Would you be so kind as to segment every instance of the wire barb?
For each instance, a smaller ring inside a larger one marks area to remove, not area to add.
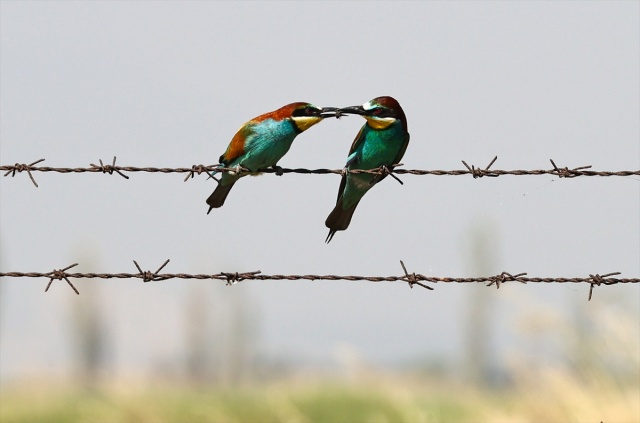
[[[116,156],[114,156],[113,161],[111,165],[104,165],[101,159],[99,159],[100,166],[96,165],[92,163],[90,165],[92,168],[97,169],[103,173],[104,174],[108,173],[108,174],[112,175],[114,171],[124,178],[129,180],[129,176],[128,176],[124,174],[120,171],[119,167],[116,167]]]
[[[157,274],[171,261],[168,258],[158,269],[156,272],[145,271],[143,272],[141,268],[135,260],[133,261],[139,272],[139,276],[141,276],[144,282],[156,281],[168,279],[164,277]]]
[[[225,285],[230,286],[247,279],[254,279],[254,275],[255,276],[261,273],[261,270],[255,271],[242,273],[234,272],[235,273],[221,272],[222,276],[226,277],[227,281]]]
[[[496,177],[500,175],[488,170],[495,162],[499,156],[495,156],[491,162],[487,165],[485,169],[476,168],[476,167],[472,165],[471,168],[463,159],[462,162],[472,175],[474,179],[480,178],[484,176]]]
[[[591,301],[594,287],[594,285],[600,286],[601,284],[610,285],[618,283],[617,281],[607,280],[605,278],[622,274],[619,272],[613,272],[601,276],[601,275],[597,274],[593,275],[591,274],[589,275],[593,281],[590,283],[590,287],[589,292],[588,301]]]
[[[62,269],[54,270],[48,274],[47,274],[50,278],[49,282],[45,288],[45,292],[49,292],[48,291],[51,285],[54,280],[60,280],[64,279],[77,295],[79,295],[79,291],[75,287],[70,281],[67,274],[65,272],[70,269],[78,265],[78,263],[75,263]]]
[[[591,165],[581,166],[570,170],[568,167],[558,168],[551,158],[550,161],[554,168],[553,171],[561,178],[573,178],[577,176],[582,176],[580,172],[586,169],[590,169],[592,167]]]
[[[509,281],[517,281],[525,284],[528,282],[518,279],[519,278],[527,274],[526,272],[517,274],[514,276],[507,272],[502,272],[501,274],[488,278],[491,281],[485,286],[491,286],[495,284],[497,289],[500,289],[500,284]]]
[[[398,166],[402,166],[402,163],[393,165],[390,169],[387,165],[382,165],[374,170],[376,175],[370,182],[369,185],[373,185],[378,182],[386,176],[390,176],[402,185],[403,185],[403,181],[393,174],[394,170],[393,168]]]
[[[612,278],[620,272],[607,273],[603,275],[591,274],[587,277],[525,277],[526,273],[519,273],[514,275],[508,272],[503,272],[498,275],[486,277],[470,277],[464,278],[427,276],[420,274],[408,272],[403,261],[399,261],[405,274],[398,276],[370,276],[348,275],[285,275],[281,274],[269,275],[263,274],[259,271],[241,273],[237,272],[227,272],[212,274],[159,273],[169,262],[168,258],[155,272],[145,271],[133,260],[139,273],[67,273],[67,270],[78,264],[74,264],[63,269],[44,273],[32,272],[0,272],[0,277],[50,278],[47,291],[53,280],[65,279],[77,294],[78,292],[67,278],[114,279],[141,278],[145,282],[176,279],[217,280],[226,281],[228,286],[246,280],[267,281],[271,280],[308,281],[336,281],[399,282],[408,283],[411,288],[415,283],[429,290],[434,289],[424,283],[484,283],[488,286],[495,284],[498,289],[501,283],[507,282],[532,283],[587,283],[591,285],[589,299],[592,298],[593,286],[634,283],[640,283],[640,278]]]
[[[217,180],[214,176],[210,174],[206,166],[201,164],[197,165],[192,165],[190,172],[187,175],[184,180],[185,183],[190,178],[194,178],[196,174],[201,175],[199,174],[205,173],[209,174],[209,176],[209,177],[215,179],[217,182]]]
[[[38,188],[38,185],[33,176],[31,172],[32,171],[38,170],[38,168],[34,168],[35,165],[45,160],[44,158],[35,161],[29,165],[25,164],[16,163],[12,166],[2,166],[2,170],[8,170],[4,175],[6,178],[10,173],[12,177],[15,177],[16,172],[21,173],[22,171],[26,171],[29,177],[36,188]]]
[[[193,165],[187,168],[175,168],[115,166],[115,157],[112,165],[106,165],[101,162],[99,166],[92,163],[90,167],[71,168],[61,167],[34,166],[44,160],[44,158],[30,164],[0,165],[0,171],[6,171],[5,176],[18,172],[27,171],[34,185],[38,186],[31,172],[53,172],[69,174],[76,173],[91,173],[98,172],[111,174],[115,172],[128,179],[122,172],[177,173],[187,173],[185,181],[197,174],[204,173],[213,178],[211,172],[254,173],[275,173],[276,175],[293,173],[302,174],[334,174],[343,176],[349,174],[364,174],[379,175],[388,174],[395,178],[395,175],[407,174],[419,176],[431,175],[438,176],[458,176],[471,174],[476,179],[484,176],[493,177],[508,175],[517,176],[551,175],[563,178],[574,178],[580,176],[599,176],[603,177],[620,176],[640,176],[640,170],[600,171],[587,170],[592,166],[581,166],[573,169],[563,168],[558,168],[551,159],[554,169],[513,170],[505,170],[489,169],[497,161],[497,156],[483,169],[470,166],[463,160],[466,169],[451,170],[391,169],[384,170],[380,168],[368,169],[335,169],[275,168],[259,169],[254,172],[247,169],[227,168],[220,165]],[[400,166],[399,164],[391,167]]]
[[[409,285],[409,286],[412,290],[414,284],[416,284],[420,286],[429,290],[434,290],[434,288],[426,285],[418,281],[418,278],[415,273],[409,274],[402,260],[400,260],[400,263],[403,270],[404,271],[406,280]]]
[[[207,181],[210,179],[214,179],[218,184],[220,183],[220,179],[218,179],[215,175],[215,171],[211,171],[207,169],[206,168],[207,175],[208,173]],[[185,181],[186,183],[186,178]]]

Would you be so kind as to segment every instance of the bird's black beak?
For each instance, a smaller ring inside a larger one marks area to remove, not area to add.
[[[323,118],[332,117],[338,117],[340,116],[336,113],[339,109],[335,107],[326,107],[322,108],[319,116]]]
[[[359,106],[353,106],[341,108],[337,109],[336,112],[338,115],[349,114],[366,115],[368,112],[364,109],[362,105],[357,105]]]

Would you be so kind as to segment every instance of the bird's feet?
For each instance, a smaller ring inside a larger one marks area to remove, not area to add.
[[[277,176],[281,176],[285,173],[284,172],[282,168],[282,167],[275,165],[273,165],[272,168]]]
[[[242,173],[247,173],[251,172],[250,170],[238,164],[234,167],[231,169],[234,169],[230,171],[230,173],[236,175]]]

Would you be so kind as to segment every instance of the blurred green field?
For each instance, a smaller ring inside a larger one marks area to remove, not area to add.
[[[335,385],[299,389],[273,388],[224,391],[154,390],[132,395],[113,394],[90,396],[66,394],[40,400],[36,405],[25,395],[8,395],[2,399],[3,405],[0,415],[2,422],[206,422],[405,422],[432,421],[468,421],[475,413],[460,400],[449,401],[445,399],[412,395],[406,398],[390,396],[372,389],[354,389]]]
[[[83,360],[73,369],[51,369],[49,373],[37,373],[36,368],[20,377],[0,381],[0,423],[149,422],[157,423],[326,422],[404,422],[579,423],[640,423],[640,355],[639,320],[612,301],[611,308],[591,306],[574,325],[560,314],[539,308],[519,317],[516,328],[520,341],[511,348],[501,351],[473,372],[482,354],[468,354],[465,361],[453,356],[446,360],[419,359],[385,367],[367,361],[352,348],[337,350],[335,364],[318,367],[281,361],[253,363],[249,360],[225,360],[217,367],[208,367],[206,360],[175,360],[147,371],[135,369],[114,371],[95,365],[92,354],[96,349],[88,348]],[[247,357],[246,351],[230,348],[229,358]]]
[[[450,384],[428,385],[409,378],[371,378],[353,383],[309,380],[230,389],[213,389],[164,384],[153,386],[133,384],[95,390],[91,393],[44,384],[39,384],[3,389],[0,398],[0,422],[8,423],[128,422],[365,422],[601,422],[640,422],[640,390],[637,385],[624,386],[604,378],[584,383],[562,372],[545,371],[508,389],[494,390],[474,389]]]

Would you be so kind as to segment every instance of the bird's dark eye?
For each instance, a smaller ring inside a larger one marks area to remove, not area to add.
[[[314,113],[314,108],[312,107],[301,107],[299,108],[294,110],[292,114],[292,116],[312,116],[316,113]]]
[[[383,110],[381,108],[377,108],[373,111],[373,115],[378,116],[382,113]]]

